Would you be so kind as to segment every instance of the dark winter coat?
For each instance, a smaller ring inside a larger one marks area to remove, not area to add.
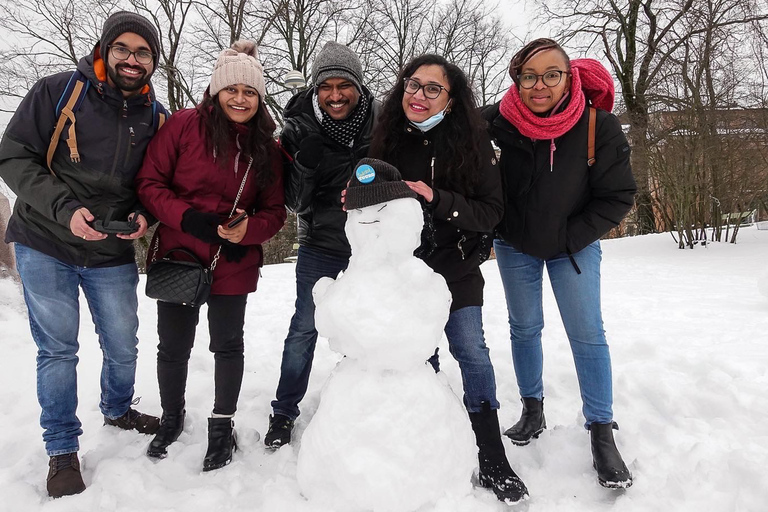
[[[409,125],[392,162],[400,171],[405,181],[422,181],[433,188],[434,198],[427,208],[433,219],[435,249],[424,260],[433,270],[445,278],[453,298],[451,311],[470,306],[482,306],[484,281],[479,266],[487,258],[491,240],[488,234],[502,218],[503,208],[499,168],[489,139],[486,137],[481,148],[484,164],[475,190],[470,192],[462,188],[455,187],[450,189],[441,184],[441,171],[447,163],[441,157],[441,149],[435,147],[432,141],[441,128],[440,125],[425,133]],[[435,182],[433,185],[431,160],[435,158]]]
[[[298,238],[301,245],[340,257],[350,257],[351,249],[345,233],[346,212],[342,210],[341,192],[346,186],[358,161],[367,156],[378,103],[372,100],[372,94],[364,88],[365,95],[371,103],[368,117],[351,147],[344,146],[330,138],[315,117],[312,102],[313,88],[293,96],[286,106],[284,112],[285,125],[280,136],[280,143],[290,156],[290,161],[286,163],[284,176],[286,205],[290,210],[298,214]],[[311,134],[321,135],[324,142],[324,157],[316,168],[310,169],[300,164],[296,158],[302,139]]]
[[[236,143],[234,136],[226,164],[220,165],[214,161],[212,151],[206,148],[205,129],[202,117],[196,108],[178,111],[168,120],[149,146],[143,165],[137,176],[136,185],[140,199],[160,222],[148,252],[148,265],[154,255],[155,242],[159,236],[157,259],[173,248],[182,247],[194,253],[204,265],[209,266],[220,245],[206,243],[181,230],[183,213],[190,208],[207,213],[216,212],[224,223],[229,216],[250,159],[241,155],[235,174]],[[249,247],[247,254],[238,262],[227,260],[222,253],[213,274],[212,295],[240,295],[255,291],[263,258],[261,245],[279,231],[286,218],[283,195],[282,164],[277,145],[271,144],[268,161],[254,161],[238,204],[249,215],[246,234],[240,244]],[[268,188],[258,188],[256,176],[258,170],[267,167],[274,176]],[[234,129],[244,136],[246,127],[232,123]],[[183,259],[172,254],[173,259]]]
[[[52,134],[57,122],[54,111],[73,72],[61,73],[44,78],[36,83],[22,101],[7,128],[0,144],[0,175],[18,197],[6,233],[6,242],[17,242],[69,264],[92,267],[121,265],[135,261],[132,241],[110,235],[102,241],[86,241],[72,234],[69,221],[76,210],[84,206],[97,218],[105,219],[108,209],[114,208],[113,219],[126,220],[131,212],[143,209],[137,200],[133,181],[148,144],[154,133],[152,103],[154,92],[149,86],[139,95],[125,99],[120,91],[109,86],[101,59],[96,57],[98,73],[94,69],[94,54],[79,60],[78,69],[91,83],[81,107],[75,112],[77,143],[81,161],[72,163],[67,143],[68,128],[62,132],[52,163],[55,177],[47,169],[46,157]]]
[[[500,163],[504,187],[505,207],[504,217],[498,228],[498,233],[506,242],[522,252],[545,260],[562,253],[575,254],[619,224],[632,206],[636,188],[630,165],[630,148],[617,117],[598,108],[596,120],[595,154],[596,162],[592,167],[588,167],[588,108],[573,128],[555,141],[554,164],[550,172],[550,140],[534,141],[524,136],[499,113],[499,104],[486,108],[482,115],[489,123],[490,134],[501,150]]]

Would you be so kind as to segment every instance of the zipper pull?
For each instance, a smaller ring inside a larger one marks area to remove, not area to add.
[[[130,142],[131,146],[135,146],[135,133],[133,127],[129,127],[130,138]]]
[[[431,169],[431,186],[434,187],[435,171],[435,156],[431,156],[431,163],[430,165]]]
[[[554,139],[551,139],[550,148],[550,172],[553,172],[554,153],[556,150]]]
[[[124,100],[123,105],[123,112],[122,116],[123,118],[127,118],[127,108],[128,110],[127,100]]]

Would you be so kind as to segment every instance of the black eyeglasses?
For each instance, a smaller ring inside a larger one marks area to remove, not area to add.
[[[439,84],[427,84],[423,85],[410,77],[404,77],[405,93],[412,94],[418,93],[419,89],[423,89],[424,96],[429,99],[436,99],[444,89],[447,93],[451,92],[447,89]]]
[[[556,70],[550,70],[545,73],[540,75],[533,73],[524,73],[517,76],[518,82],[521,88],[526,89],[531,89],[537,84],[540,78],[545,87],[555,87],[561,82],[563,74],[568,74],[568,71]]]
[[[108,45],[112,56],[116,59],[122,61],[127,60],[132,54],[136,61],[140,64],[146,65],[152,63],[154,57],[153,53],[147,50],[143,50],[131,51],[126,47],[118,45]]]

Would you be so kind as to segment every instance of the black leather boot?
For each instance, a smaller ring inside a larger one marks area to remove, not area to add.
[[[185,409],[179,412],[171,413],[163,412],[160,426],[154,438],[151,442],[147,450],[147,456],[161,459],[167,457],[167,450],[168,446],[177,440],[183,430],[185,415]]]
[[[221,468],[225,466],[231,462],[233,452],[237,450],[236,435],[234,428],[234,421],[230,418],[208,418],[208,447],[203,464],[203,471],[209,471]]]
[[[520,446],[528,445],[532,438],[538,438],[541,433],[546,427],[545,417],[543,411],[543,399],[539,400],[535,398],[521,398],[523,408],[521,416],[518,422],[504,432],[504,435],[510,438],[513,444]]]
[[[509,465],[501,438],[500,429],[496,410],[492,410],[489,403],[483,402],[483,412],[477,413],[469,413],[470,419],[479,451],[478,455],[479,465],[478,479],[481,485],[492,490],[499,500],[511,504],[516,503],[528,497],[528,491],[525,485]]]
[[[618,430],[618,425],[613,422],[606,424],[600,424],[594,423],[589,426],[591,441],[591,448],[593,456],[593,466],[597,470],[599,483],[604,487],[611,488],[629,488],[632,484],[632,477],[621,456],[615,444],[612,429]]]

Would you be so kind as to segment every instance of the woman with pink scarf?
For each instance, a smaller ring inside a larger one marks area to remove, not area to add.
[[[630,167],[630,148],[617,117],[611,114],[614,98],[613,78],[599,62],[589,59],[570,60],[564,50],[552,39],[537,39],[527,44],[512,59],[509,72],[514,82],[501,102],[483,111],[492,137],[501,150],[500,163],[505,195],[505,211],[494,246],[507,301],[514,367],[523,406],[521,419],[504,433],[517,445],[526,445],[546,428],[543,406],[543,358],[541,335],[544,324],[542,302],[543,269],[545,265],[569,341],[579,383],[586,428],[590,431],[593,462],[601,485],[611,488],[629,488],[633,479],[616,447],[613,436],[614,429],[611,361],[602,321],[600,301],[600,237],[619,224],[633,204],[636,187]],[[594,135],[593,149],[589,149],[591,131]]]

